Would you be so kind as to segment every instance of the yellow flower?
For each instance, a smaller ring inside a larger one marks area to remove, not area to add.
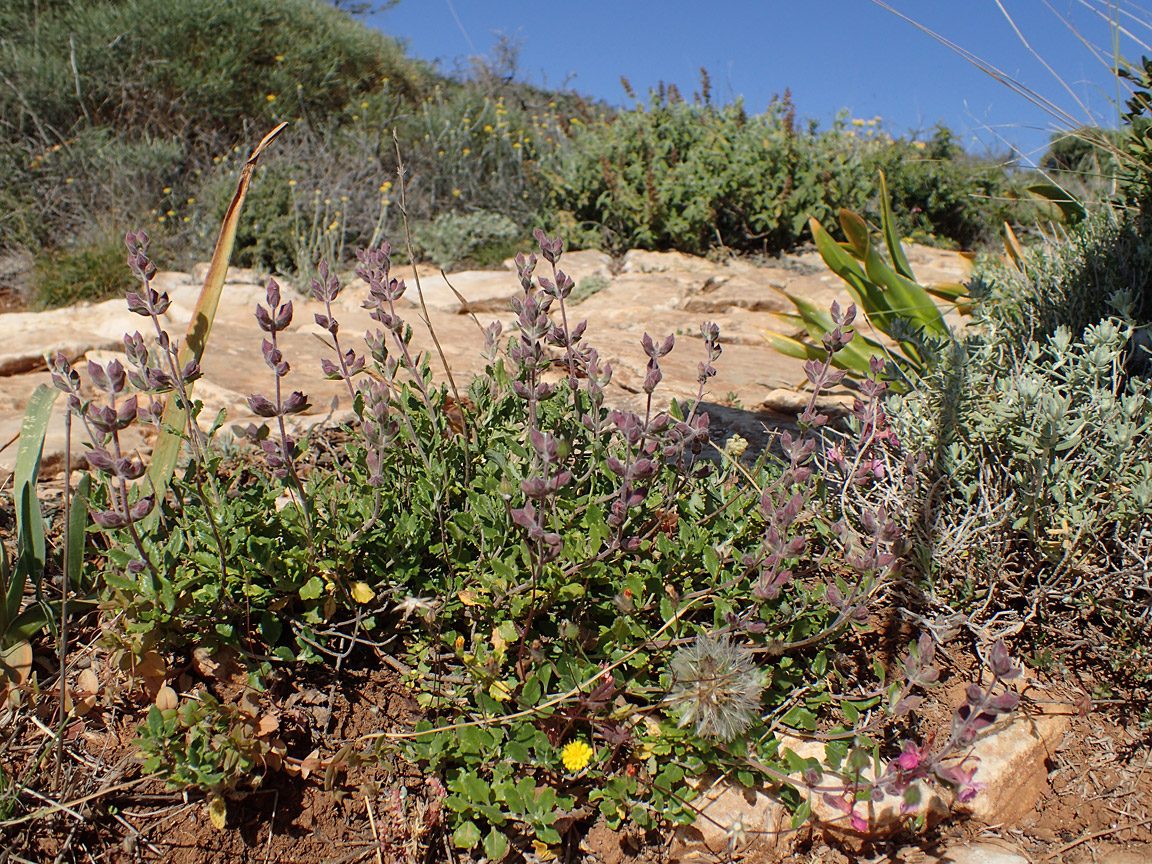
[[[164,187],[162,191],[163,193],[167,195],[167,194],[171,193],[172,189],[171,187]]]
[[[585,742],[577,740],[569,743],[563,748],[561,756],[564,767],[572,773],[583,769],[589,764],[594,753],[593,749]]]
[[[486,124],[484,127],[484,132],[489,133],[493,132],[493,128],[490,124]]]
[[[462,151],[462,155],[467,156],[471,153],[471,152],[470,148],[464,148]]]
[[[462,191],[458,188],[454,188],[452,191],[452,195],[455,197],[460,197]]]
[[[266,101],[269,103],[275,102],[277,97],[273,94],[268,94],[266,97]]]
[[[354,601],[361,604],[365,604],[371,601],[375,596],[375,592],[365,583],[361,581],[356,581],[351,588],[350,593]]]

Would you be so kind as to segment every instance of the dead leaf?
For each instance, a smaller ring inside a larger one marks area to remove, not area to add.
[[[156,651],[149,651],[136,659],[130,671],[135,675],[146,678],[166,678],[167,672],[167,665],[162,657]]]
[[[225,800],[220,796],[214,796],[208,799],[207,809],[209,817],[214,827],[220,830],[224,830],[227,818],[227,809]]]
[[[275,733],[279,728],[279,722],[277,716],[271,714],[267,714],[260,718],[257,724],[257,737],[263,737]]]
[[[10,686],[17,687],[21,686],[28,680],[33,658],[32,646],[27,641],[21,641],[0,652],[0,673]]]
[[[169,686],[165,685],[159,689],[155,698],[155,704],[158,709],[162,711],[174,710],[178,707],[179,699],[175,690]]]
[[[99,679],[97,674],[94,669],[88,667],[79,674],[77,681],[76,689],[77,693],[83,694],[94,695],[98,693],[100,689]]]
[[[97,699],[96,695],[91,694],[81,696],[79,700],[74,704],[73,709],[75,716],[79,717],[83,717],[90,712],[95,707]]]
[[[319,749],[313,749],[299,764],[299,770],[302,778],[307,779],[310,774],[319,770],[324,767],[324,763],[319,757]]]
[[[240,712],[251,718],[255,719],[259,715],[260,711],[258,703],[258,698],[254,691],[249,690],[242,695],[237,706]]]

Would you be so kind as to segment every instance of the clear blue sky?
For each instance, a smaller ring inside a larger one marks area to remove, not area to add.
[[[619,80],[626,75],[639,95],[661,81],[676,83],[686,97],[699,88],[699,66],[710,70],[715,99],[742,96],[749,111],[760,112],[774,95],[790,87],[799,117],[817,119],[825,129],[840,108],[859,118],[883,117],[886,130],[895,135],[929,129],[940,120],[957,130],[968,150],[1006,152],[1010,144],[1038,157],[1055,127],[1055,118],[998,83],[905,20],[867,0],[579,0],[400,0],[398,5],[369,17],[370,24],[407,42],[410,52],[449,71],[466,66],[468,56],[487,55],[501,32],[521,41],[520,74],[535,83],[567,88],[615,104],[628,104]],[[1070,86],[1070,93],[1026,46],[995,0],[888,0],[891,6],[984,59],[1047,98],[1080,122],[1116,123],[1116,84],[1107,69],[1066,25],[1067,21],[1110,62],[1113,50],[1109,14],[1131,35],[1121,34],[1120,54],[1135,62],[1152,42],[1152,11],[1125,0],[999,0],[1033,50]]]

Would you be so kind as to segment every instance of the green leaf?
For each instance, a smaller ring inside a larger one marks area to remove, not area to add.
[[[808,820],[811,814],[811,807],[810,800],[806,798],[796,810],[791,819],[791,829],[798,830]]]
[[[60,392],[41,383],[29,398],[22,421],[13,478],[13,491],[18,531],[18,551],[14,569],[10,567],[4,597],[0,599],[5,605],[4,625],[13,620],[18,614],[27,580],[31,578],[38,582],[43,575],[46,558],[46,546],[42,514],[36,491],[44,441],[53,406]]]
[[[71,498],[67,542],[69,561],[69,581],[75,590],[82,591],[87,589],[82,580],[86,533],[88,522],[88,500],[90,496],[92,483],[91,475],[85,472],[82,476],[75,492]]]
[[[494,862],[503,859],[508,851],[509,845],[507,839],[503,833],[494,828],[492,828],[484,840],[484,848],[485,854],[489,860]]]
[[[889,255],[896,272],[907,279],[915,281],[915,277],[904,253],[896,227],[892,212],[884,173],[880,170],[879,175],[880,182],[881,212],[882,229]]]
[[[851,702],[845,701],[841,703],[841,709],[847,721],[850,725],[855,726],[859,719],[859,710]]]
[[[453,834],[453,842],[456,847],[461,849],[470,850],[474,848],[480,843],[482,835],[479,829],[473,821],[469,820],[457,827]]]
[[[319,597],[324,591],[324,581],[318,576],[313,576],[299,590],[299,596],[304,600],[313,600]]]
[[[162,714],[159,708],[153,705],[149,709],[146,720],[148,732],[151,738],[160,744],[163,735],[164,723]]]
[[[847,239],[850,250],[857,259],[864,259],[870,246],[870,233],[867,225],[861,217],[846,208],[841,208],[839,212],[839,221]]]
[[[1053,220],[1066,222],[1070,225],[1075,225],[1086,217],[1087,213],[1085,207],[1066,190],[1053,184],[1047,183],[1041,183],[1026,187],[1026,191],[1043,202],[1052,206],[1043,209]]]

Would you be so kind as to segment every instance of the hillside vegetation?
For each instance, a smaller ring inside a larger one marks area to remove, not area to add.
[[[38,303],[49,304],[120,290],[115,281],[86,281],[81,292],[63,274],[118,256],[119,238],[127,227],[148,227],[169,266],[207,257],[242,156],[278,121],[291,124],[263,165],[242,226],[236,261],[279,273],[309,272],[320,255],[349,262],[354,248],[398,229],[395,132],[407,168],[409,209],[419,253],[440,266],[491,265],[522,245],[534,228],[563,229],[574,244],[607,248],[673,248],[702,253],[714,247],[773,254],[805,239],[808,216],[826,221],[842,205],[876,216],[877,169],[886,169],[902,233],[924,241],[972,248],[990,239],[1002,221],[1032,222],[1033,207],[1017,199],[1019,180],[1002,163],[967,156],[942,126],[921,141],[890,137],[879,120],[840,118],[827,130],[803,120],[785,90],[763,114],[750,114],[742,103],[714,104],[706,74],[689,100],[670,84],[620,109],[517,81],[514,47],[474,63],[470,73],[452,78],[407,55],[400,44],[320,0],[124,0],[12,0],[0,10],[0,251],[30,253],[37,262]]]

